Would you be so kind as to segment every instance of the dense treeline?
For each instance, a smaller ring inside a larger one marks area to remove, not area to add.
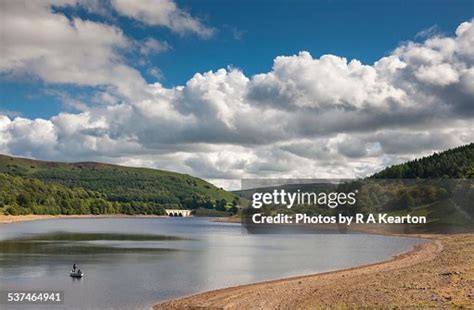
[[[288,192],[299,190],[303,192],[337,192],[348,193],[357,191],[357,201],[353,206],[334,209],[330,209],[325,206],[303,205],[296,205],[290,210],[280,204],[264,207],[256,211],[250,208],[245,212],[262,212],[268,215],[279,213],[293,214],[298,213],[304,213],[308,215],[334,215],[338,213],[345,213],[353,215],[357,213],[387,213],[397,215],[421,215],[428,216],[429,225],[423,228],[438,227],[466,227],[472,229],[474,222],[474,144],[470,144],[427,157],[387,168],[371,177],[341,184],[311,184],[285,185],[276,189],[284,188]],[[240,196],[251,199],[254,190],[238,191]],[[272,193],[274,188],[257,190]],[[324,186],[328,186],[327,190]]]
[[[407,213],[415,212],[429,214],[431,219],[441,223],[446,223],[460,225],[472,225],[474,214],[474,184],[472,180],[474,176],[474,143],[451,149],[443,152],[384,169],[367,180],[363,181],[360,190],[357,211],[370,212],[383,210]]]
[[[8,214],[16,215],[31,214],[94,214],[115,213],[120,212],[120,207],[106,200],[106,196],[100,193],[80,188],[71,189],[59,184],[48,184],[36,179],[18,177],[0,173],[0,206]]]
[[[448,217],[451,211],[455,211],[460,214],[469,215],[468,217],[474,216],[474,183],[469,179],[426,179],[382,180],[368,179],[363,181],[350,184],[350,188],[358,190],[358,197],[356,205],[351,211],[355,213],[359,212],[366,213],[384,211],[398,211],[404,213],[409,213],[417,210],[421,207],[426,207],[425,212],[432,212],[431,207],[435,206],[439,208],[440,212],[439,216]]]
[[[451,149],[440,153],[436,153],[430,156],[404,163],[399,165],[395,165],[385,169],[377,173],[372,177],[377,178],[390,178],[394,179],[407,178],[450,178],[454,179],[463,178],[474,178],[474,143],[471,144]]]
[[[199,202],[201,207],[205,207],[209,202],[214,206],[216,201],[225,198],[229,199],[229,195],[223,190],[210,185],[201,180],[196,179],[185,175],[158,175],[151,173],[144,173],[133,169],[105,168],[101,169],[87,168],[77,168],[73,170],[60,169],[44,170],[31,174],[32,177],[37,178],[46,182],[55,182],[63,184],[69,187],[81,187],[101,192],[107,194],[109,200],[119,202],[131,202],[156,203],[162,205],[166,205],[170,208],[180,208],[184,206],[185,201],[193,198]]]
[[[166,171],[141,168],[134,168],[96,163],[67,163],[45,162],[0,155],[0,207],[10,214],[25,214],[29,213],[44,214],[93,214],[114,213],[137,214],[163,214],[166,208],[177,209],[181,208],[194,209],[203,208],[236,213],[238,201],[236,196],[205,181],[191,176]]]

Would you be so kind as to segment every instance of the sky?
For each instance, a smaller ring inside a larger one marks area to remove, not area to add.
[[[89,160],[166,169],[194,175],[229,189],[239,188],[240,178],[341,178],[366,176],[386,166],[473,141],[474,91],[474,6],[471,1],[208,1],[141,0],[137,1],[48,0],[26,1],[0,0],[0,153],[48,160],[77,161]]]

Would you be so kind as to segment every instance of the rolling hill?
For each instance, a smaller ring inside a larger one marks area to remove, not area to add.
[[[217,206],[224,206],[232,202],[236,196],[201,179],[186,175],[168,171],[145,168],[136,168],[92,162],[67,163],[43,161],[0,155],[0,208],[12,207],[15,212],[26,213],[56,213],[71,214],[98,213],[157,214],[162,214],[165,208],[188,208],[192,209],[203,208],[211,209]],[[10,183],[16,184],[15,191],[11,189]],[[72,203],[73,207],[68,206]]]

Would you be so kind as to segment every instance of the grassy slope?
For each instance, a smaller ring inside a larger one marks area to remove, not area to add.
[[[161,203],[164,199],[168,202],[179,202],[194,195],[202,197],[209,197],[213,200],[220,199],[226,199],[229,203],[233,199],[234,195],[201,179],[186,175],[168,171],[144,168],[135,168],[101,163],[89,162],[70,163],[41,161],[0,155],[0,172],[18,176],[38,179],[47,183],[53,182],[65,185],[69,187],[79,187],[103,193],[112,201],[151,201]]]

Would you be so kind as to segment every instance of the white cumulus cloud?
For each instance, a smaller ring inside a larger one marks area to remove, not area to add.
[[[122,15],[138,20],[148,25],[155,26],[164,26],[170,28],[171,30],[181,34],[188,33],[195,33],[202,37],[207,38],[211,37],[214,33],[214,29],[204,25],[201,21],[192,16],[187,12],[179,8],[173,0],[142,0],[138,1],[120,0],[112,0],[111,3],[115,10]]]
[[[127,94],[129,100],[107,100],[107,104],[90,106],[79,113],[61,113],[47,120],[0,116],[0,152],[47,159],[74,160],[96,160],[169,169],[204,177],[225,186],[235,186],[235,179],[246,177],[287,177],[310,178],[365,176],[387,165],[473,141],[474,97],[474,23],[470,21],[461,24],[453,37],[439,36],[429,37],[423,42],[407,42],[373,64],[366,64],[334,55],[315,57],[304,51],[294,55],[276,57],[271,71],[247,77],[240,69],[230,68],[196,74],[182,86],[167,88],[159,84],[135,84]],[[44,64],[39,60],[49,56],[43,42],[32,40],[28,56],[8,56],[2,65],[6,68],[21,68],[22,62]],[[99,44],[113,60],[116,49],[127,42],[119,31],[106,25],[89,25],[111,33],[113,37]],[[115,79],[121,79],[131,68],[118,64],[110,67]],[[71,21],[62,24],[63,30],[78,34],[84,25]],[[132,16],[151,23],[155,17],[129,11]],[[6,51],[18,44],[13,40],[7,44]],[[54,83],[55,72],[50,75],[43,78]],[[32,66],[32,74],[41,75],[41,71]],[[146,96],[133,95],[137,90]],[[107,99],[108,90],[100,95]],[[114,64],[104,60],[102,65]],[[156,17],[162,24],[164,17]]]

